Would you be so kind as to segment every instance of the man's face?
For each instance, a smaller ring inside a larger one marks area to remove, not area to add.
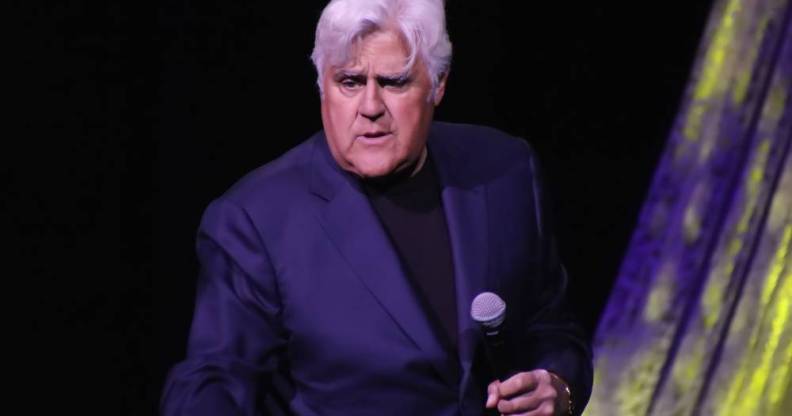
[[[366,36],[357,44],[352,61],[343,66],[326,68],[323,75],[323,96],[321,100],[322,119],[330,150],[335,160],[343,169],[364,177],[378,177],[406,168],[418,161],[423,153],[434,108],[441,100],[445,85],[445,77],[439,82],[434,98],[429,100],[432,87],[428,72],[419,59],[408,72],[403,72],[408,56],[408,51],[399,35],[392,31],[377,31]]]

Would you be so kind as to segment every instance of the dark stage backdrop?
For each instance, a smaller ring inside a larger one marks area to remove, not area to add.
[[[10,184],[3,220],[20,243],[9,255],[25,266],[24,279],[36,295],[19,302],[19,322],[32,332],[19,349],[32,357],[18,383],[36,392],[26,405],[102,409],[103,414],[154,414],[166,369],[183,357],[197,274],[193,237],[204,207],[248,171],[279,156],[321,127],[314,71],[309,60],[315,25],[324,2],[243,1],[216,3],[161,0],[157,6],[112,1],[100,2],[73,1],[50,7],[20,6],[20,82],[12,82],[25,134],[16,143],[23,156],[1,171]],[[674,1],[651,7],[625,2],[556,2],[448,1],[448,27],[455,50],[447,94],[435,117],[441,120],[491,125],[530,140],[541,158],[552,195],[561,250],[572,279],[570,296],[588,331],[592,333],[608,295],[679,102],[707,15],[709,1]]]

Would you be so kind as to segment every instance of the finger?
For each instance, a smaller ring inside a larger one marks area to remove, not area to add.
[[[551,386],[541,385],[530,392],[507,399],[502,398],[497,404],[499,412],[506,414],[513,414],[531,411],[541,408],[543,406],[550,405],[552,410],[557,393]]]
[[[519,396],[509,399],[502,399],[497,402],[497,411],[504,415],[512,415],[529,411],[536,409],[541,405],[541,401],[540,401],[532,395],[527,395],[523,396]]]
[[[497,380],[490,383],[487,389],[488,395],[485,407],[488,408],[494,408],[498,402],[500,397],[498,393],[498,386],[501,382]]]
[[[540,407],[528,412],[522,414],[525,416],[553,416],[555,413],[555,409],[553,403],[543,403]]]
[[[539,381],[539,375],[536,373],[544,370],[537,370],[529,372],[522,372],[515,375],[500,383],[498,387],[498,392],[501,397],[510,397],[528,392],[535,388]],[[549,379],[549,374],[547,378]]]

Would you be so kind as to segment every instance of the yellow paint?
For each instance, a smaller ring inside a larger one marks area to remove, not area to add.
[[[692,244],[697,240],[701,232],[701,216],[699,212],[699,205],[694,201],[689,204],[685,211],[683,220],[684,234],[685,243]]]
[[[750,222],[756,211],[757,201],[763,180],[770,147],[770,139],[764,139],[757,147],[751,167],[746,176],[743,188],[742,206],[733,210],[739,209],[740,215],[735,228],[729,232],[731,236],[727,243],[725,253],[716,257],[715,263],[709,276],[707,285],[701,300],[705,328],[710,329],[716,324],[720,314],[723,300],[723,291],[731,277],[737,262],[737,258],[744,248],[744,241]]]
[[[711,275],[704,294],[701,301],[701,317],[703,326],[707,330],[712,329],[721,317],[723,301],[723,295],[725,288],[724,280],[726,276]]]
[[[653,284],[648,296],[648,299],[645,305],[643,316],[646,323],[656,323],[661,320],[671,302],[674,288],[675,263],[669,262],[664,263]]]
[[[674,364],[673,373],[674,389],[681,394],[685,394],[701,379],[703,370],[708,362],[706,359],[706,337],[695,335],[690,340],[692,346],[686,349],[686,354],[677,358]]]
[[[756,30],[750,33],[751,39],[743,43],[743,53],[738,63],[737,77],[732,92],[732,101],[734,105],[739,105],[743,104],[752,78],[754,73],[754,69],[758,54],[761,44],[765,37],[765,33],[769,19],[768,15],[764,15],[760,17]]]
[[[712,109],[713,103],[710,99],[717,98],[724,94],[730,81],[730,65],[727,65],[727,56],[734,60],[732,49],[737,37],[735,17],[741,9],[741,0],[728,0],[720,21],[709,40],[699,71],[690,106],[687,112],[685,124],[682,130],[684,138],[691,142],[699,140],[704,118],[708,111]]]
[[[773,197],[773,201],[771,205],[771,210],[767,219],[768,227],[772,229],[780,229],[786,224],[792,222],[792,210],[788,207],[792,206],[792,157],[788,157],[786,161],[780,182],[777,187],[778,190]]]
[[[708,106],[700,102],[693,102],[688,110],[686,123],[683,129],[683,137],[688,141],[697,141],[699,137],[704,115]],[[677,154],[678,158],[682,154]]]
[[[736,415],[756,414],[762,405],[770,409],[783,398],[785,388],[789,383],[789,366],[792,366],[792,353],[788,344],[784,349],[781,343],[783,337],[791,344],[792,330],[792,316],[790,316],[790,302],[792,302],[792,276],[788,273],[781,280],[782,270],[790,268],[789,252],[792,241],[792,224],[788,224],[784,229],[784,233],[769,269],[758,304],[753,308],[759,318],[752,330],[737,371],[733,377],[719,414],[723,416]],[[764,395],[769,380],[773,380],[768,394]],[[780,353],[781,358],[774,360],[776,353]]]
[[[704,59],[700,74],[700,78],[695,88],[694,100],[702,100],[710,98],[715,94],[719,94],[724,92],[723,81],[725,77],[726,67],[726,58],[730,51],[731,45],[736,44],[735,16],[741,9],[741,0],[728,0],[724,11],[711,40]]]
[[[592,392],[590,400],[586,408],[586,413],[594,415],[605,414],[604,408],[607,401],[604,392],[609,392],[610,386],[603,383],[609,379],[607,372],[610,367],[610,364],[606,356],[599,356],[595,361],[593,379]]]
[[[750,169],[747,176],[744,199],[747,206],[739,220],[736,232],[741,235],[748,230],[748,225],[755,207],[758,194],[761,187],[767,162],[769,152],[771,145],[771,138],[764,138],[759,144],[756,149]]]
[[[646,414],[651,397],[658,378],[659,372],[664,363],[673,331],[664,331],[656,342],[649,344],[645,344],[637,356],[632,359],[627,370],[614,392],[616,407],[614,414],[626,416],[638,416]]]
[[[789,79],[782,78],[779,76],[774,79],[774,83],[771,87],[763,109],[762,110],[762,120],[773,124],[777,123],[781,118],[786,105],[786,101],[791,87]]]
[[[768,274],[767,282],[764,286],[761,296],[761,303],[765,304],[769,303],[772,292],[777,285],[783,269],[787,266],[786,262],[788,258],[789,245],[792,240],[792,225],[787,225],[784,229],[781,243]]]
[[[754,369],[750,378],[750,382],[743,392],[743,396],[737,404],[736,414],[756,414],[755,410],[761,403],[763,399],[763,391],[768,381],[773,375],[772,359],[779,346],[782,333],[786,327],[786,324],[789,320],[789,307],[790,300],[788,296],[784,299],[778,299],[776,307],[771,309],[768,317],[770,328],[770,332],[767,338],[766,342],[760,344],[758,352],[758,359],[759,365]],[[789,289],[783,290],[778,294],[789,294]],[[788,281],[785,285],[788,287],[792,282]]]
[[[787,332],[786,337],[786,348],[781,351],[779,364],[775,366],[774,373],[769,376],[770,384],[768,397],[771,408],[778,408],[784,395],[791,393],[787,390],[792,382],[790,375],[790,367],[792,367],[792,335],[788,334],[792,330],[789,326],[790,322],[790,301],[792,298],[792,271],[784,277],[784,283],[781,291],[777,315],[773,323],[774,328],[778,327],[783,328]]]

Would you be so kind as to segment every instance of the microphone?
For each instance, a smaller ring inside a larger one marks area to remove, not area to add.
[[[471,304],[471,316],[474,321],[478,322],[484,335],[485,343],[485,352],[493,374],[498,379],[502,381],[506,379],[508,375],[508,367],[505,362],[506,356],[503,333],[505,327],[504,323],[506,315],[506,304],[497,294],[490,292],[482,292],[474,298]]]

